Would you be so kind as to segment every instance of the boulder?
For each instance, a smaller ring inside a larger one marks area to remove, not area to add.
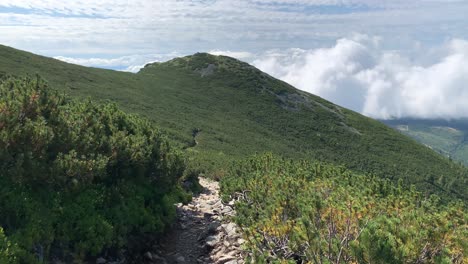
[[[217,236],[210,236],[206,238],[205,243],[208,247],[212,248],[216,246],[220,241],[219,242],[219,237]]]
[[[107,260],[105,258],[101,257],[96,260],[96,264],[103,264],[107,262]]]

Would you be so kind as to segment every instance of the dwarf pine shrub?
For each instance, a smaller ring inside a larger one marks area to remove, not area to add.
[[[86,100],[70,100],[56,91],[47,87],[45,81],[37,78],[4,78],[0,83],[0,224],[9,240],[0,233],[0,260],[14,257],[26,263],[45,261],[52,257],[81,259],[98,254],[105,249],[124,247],[129,238],[148,233],[153,234],[161,233],[175,218],[174,203],[184,196],[177,184],[184,171],[184,161],[179,151],[172,148],[165,136],[147,120],[122,112],[113,104],[99,104]],[[12,251],[13,244],[17,247],[17,251]]]

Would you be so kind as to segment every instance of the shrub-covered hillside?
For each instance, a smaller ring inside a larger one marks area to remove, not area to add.
[[[241,159],[248,155],[269,151],[292,158],[312,159],[345,166],[354,171],[371,174],[391,179],[395,182],[401,179],[416,186],[423,192],[436,193],[446,200],[453,198],[468,200],[468,172],[465,167],[455,164],[439,154],[379,122],[343,108],[316,96],[301,91],[264,73],[250,65],[232,58],[201,53],[161,63],[150,64],[136,74],[84,67],[70,64],[6,47],[0,46],[0,71],[20,76],[39,73],[54,87],[77,97],[91,97],[96,100],[113,100],[126,111],[140,114],[154,121],[167,132],[172,140],[186,146],[192,165],[216,176],[222,176],[225,165],[234,160]]]
[[[389,180],[355,174],[343,168],[305,161],[294,161],[278,158],[271,155],[261,155],[238,163],[222,181],[222,191],[226,198],[236,198],[237,222],[246,236],[248,250],[253,263],[432,263],[468,263],[468,215],[463,204],[442,204],[437,196],[426,197],[412,187],[392,184]]]
[[[468,166],[468,119],[465,118],[449,120],[437,119],[408,119],[382,120],[383,123],[393,127],[400,132],[413,138],[422,144],[427,145],[435,151],[456,161],[460,162],[466,166]],[[445,181],[445,178],[439,178],[438,181]]]
[[[39,78],[27,79],[3,78],[0,82],[0,263],[30,263],[59,259],[68,263],[88,259],[105,252],[120,254],[130,239],[139,239],[143,234],[160,234],[175,217],[174,203],[185,196],[178,186],[178,181],[184,170],[184,162],[178,151],[174,150],[163,135],[148,121],[122,112],[113,104],[95,104],[89,101],[72,101],[51,89]]]

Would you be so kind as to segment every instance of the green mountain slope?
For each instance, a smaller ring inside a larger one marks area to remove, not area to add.
[[[437,152],[447,157],[449,157],[466,165],[468,165],[468,119],[444,120],[433,120],[411,119],[399,119],[397,120],[387,120],[383,122],[393,127],[404,134],[414,138],[421,143],[428,146]]]
[[[228,57],[197,54],[163,63],[150,64],[136,74],[77,66],[6,47],[0,46],[0,72],[17,75],[38,73],[54,87],[71,95],[116,101],[125,110],[141,114],[156,122],[167,131],[172,139],[184,145],[191,157],[193,166],[205,168],[222,176],[224,163],[258,152],[270,151],[292,158],[309,158],[343,165],[358,172],[370,173],[395,180],[400,179],[415,184],[420,190],[439,193],[444,197],[458,197],[466,200],[467,170],[379,122],[333,104],[316,96],[300,91],[289,85],[270,76],[247,64]],[[448,180],[442,184],[437,181],[441,176]]]

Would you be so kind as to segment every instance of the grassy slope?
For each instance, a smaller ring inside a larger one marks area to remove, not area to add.
[[[395,128],[399,131],[434,149],[435,151],[462,163],[468,166],[468,120],[464,119],[452,120],[453,121],[441,120],[429,120],[407,119],[403,119],[399,120],[382,121]]]
[[[466,171],[421,145],[380,123],[335,105],[320,98],[297,90],[291,86],[267,75],[249,65],[227,57],[202,54],[176,59],[166,63],[148,65],[137,74],[126,73],[78,66],[0,46],[0,72],[18,75],[39,73],[53,86],[69,94],[116,101],[123,109],[145,115],[167,130],[173,139],[187,145],[192,141],[192,129],[202,129],[197,137],[198,145],[189,149],[196,162],[201,162],[203,166],[213,166],[257,152],[270,151],[291,157],[306,157],[344,165],[357,171],[374,173],[380,176],[396,179],[401,178],[415,184],[422,190],[466,199]],[[448,180],[440,183],[436,180],[442,176]]]

